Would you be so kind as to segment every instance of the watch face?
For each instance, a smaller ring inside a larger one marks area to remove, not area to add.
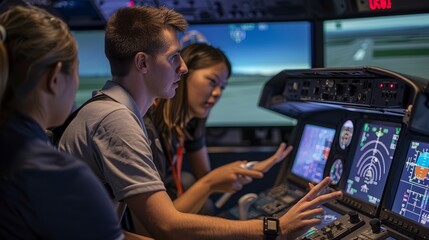
[[[267,230],[272,231],[277,231],[277,222],[273,220],[268,220],[267,223]]]
[[[264,222],[263,220],[264,226],[264,235],[266,235],[277,236],[279,233],[279,221],[277,218],[271,217],[264,217]]]
[[[343,171],[343,164],[341,159],[336,159],[333,163],[330,170],[331,183],[334,184],[338,184],[341,179]]]
[[[351,120],[347,120],[343,125],[340,132],[339,141],[339,145],[341,149],[346,149],[350,144],[352,139],[354,128],[353,122]]]

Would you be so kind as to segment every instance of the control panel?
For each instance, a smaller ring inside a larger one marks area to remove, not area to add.
[[[335,102],[345,103],[357,106],[372,106],[376,108],[392,107],[393,108],[406,108],[405,104],[409,102],[407,94],[409,90],[405,84],[395,79],[374,79],[374,76],[362,76],[357,78],[345,79],[340,76],[327,76],[327,77],[311,79],[296,79],[292,78],[287,83],[283,92],[283,96],[291,101],[301,100]]]
[[[324,239],[332,239],[334,240],[343,238],[366,223],[360,218],[358,213],[354,211],[350,211],[347,215],[345,215],[331,223],[325,226],[318,230],[311,232],[302,238],[303,240]]]
[[[289,184],[280,184],[258,194],[254,202],[248,207],[248,211],[246,215],[248,219],[258,218],[264,216],[275,216],[282,215],[294,204],[301,198],[305,195],[305,190],[294,186]],[[232,208],[221,214],[221,216],[228,218],[235,219],[241,219],[239,209],[240,211],[240,205]]]
[[[284,70],[267,82],[261,95],[259,105],[270,110],[298,119],[298,123],[294,130],[291,143],[294,147],[294,151],[283,165],[276,186],[261,193],[251,207],[253,217],[269,216],[281,216],[308,191],[308,181],[316,184],[326,176],[331,176],[333,189],[343,191],[343,197],[335,201],[323,204],[324,213],[320,216],[321,224],[313,227],[298,239],[429,239],[429,124],[429,80],[414,77],[375,67],[354,67],[350,68],[297,70]],[[294,194],[292,186],[299,190],[299,194]]]
[[[416,100],[422,92],[428,91],[428,80],[415,77],[404,76],[398,73],[388,70],[376,67],[351,67],[349,68],[326,68],[303,70],[285,70],[277,74],[266,83],[261,95],[259,103],[260,106],[289,116],[296,117],[303,113],[310,111],[314,105],[326,104],[332,107],[345,107],[352,108],[356,110],[374,110],[382,112],[393,112],[404,115],[413,108],[420,108],[419,104]],[[306,103],[305,107],[301,109],[296,107],[297,103]],[[285,104],[295,107],[285,109]],[[421,106],[425,111],[428,106]],[[426,93],[424,99],[428,100]],[[420,110],[413,109],[416,113]]]
[[[388,232],[385,228],[381,226],[381,221],[375,218],[370,220],[369,225],[370,226],[367,225],[358,231],[358,234],[354,236],[349,236],[351,240],[368,240],[385,239],[389,237],[389,233]]]

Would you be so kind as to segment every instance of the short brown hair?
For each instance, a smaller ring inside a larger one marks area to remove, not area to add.
[[[177,31],[184,32],[188,24],[182,15],[170,9],[163,7],[158,8],[148,6],[142,7],[123,8],[118,10],[108,21],[105,34],[105,53],[110,63],[111,71],[112,76],[125,76],[128,74],[130,65],[136,53],[142,51],[151,54],[155,53],[164,47],[165,44],[162,33],[165,29],[171,28]]]

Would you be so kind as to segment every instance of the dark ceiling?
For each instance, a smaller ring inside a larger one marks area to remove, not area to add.
[[[149,1],[141,0],[0,0],[0,10],[5,9],[11,5],[22,4],[30,4],[40,6],[47,9],[65,20],[72,29],[99,28],[104,28],[105,23],[111,14],[119,8],[135,5],[167,6],[183,14],[187,20],[191,23],[232,22],[267,21],[285,21],[309,19],[311,20],[339,18],[362,16],[369,16],[373,14],[387,15],[400,13],[419,12],[427,12],[429,9],[429,1],[413,0],[153,0]],[[383,4],[391,2],[392,9],[386,11],[385,9],[375,12],[370,11],[369,4]]]

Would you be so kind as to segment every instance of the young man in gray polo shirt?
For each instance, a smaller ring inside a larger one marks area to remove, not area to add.
[[[110,63],[112,78],[98,94],[104,94],[106,99],[92,102],[84,107],[69,125],[60,141],[60,148],[78,156],[87,162],[101,180],[111,191],[120,213],[123,211],[120,205],[128,205],[129,209],[148,232],[140,232],[158,239],[260,239],[264,237],[275,238],[277,233],[282,238],[294,239],[312,226],[321,222],[313,216],[323,213],[319,205],[340,196],[339,192],[319,196],[320,191],[330,183],[327,178],[313,189],[287,213],[278,220],[279,225],[269,223],[270,229],[265,229],[263,220],[236,221],[179,212],[167,194],[153,163],[150,147],[142,117],[156,98],[170,98],[174,96],[181,75],[186,73],[187,69],[180,55],[180,45],[178,40],[177,31],[184,31],[187,25],[183,16],[167,8],[136,7],[122,9],[115,13],[108,21],[105,40],[105,52]],[[238,166],[231,169],[231,177],[237,179],[239,175],[253,177],[263,177],[260,172],[243,169]],[[197,185],[203,192],[217,183],[203,182]]]

